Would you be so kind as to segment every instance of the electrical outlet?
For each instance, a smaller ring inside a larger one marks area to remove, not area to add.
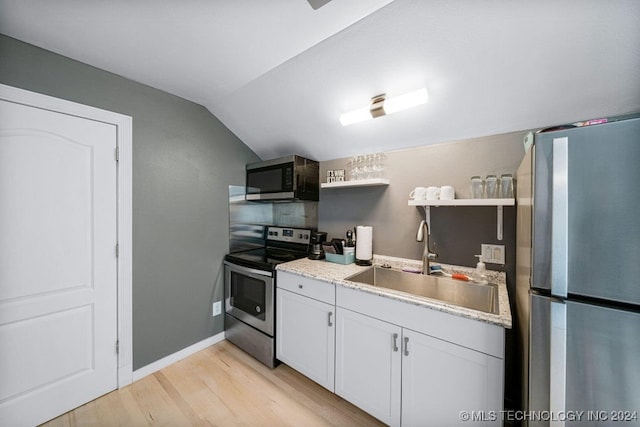
[[[482,261],[486,263],[491,263],[505,265],[505,245],[500,245],[482,244],[481,247]]]
[[[218,301],[213,303],[212,312],[214,317],[215,316],[220,315],[222,311],[221,308],[221,301]]]

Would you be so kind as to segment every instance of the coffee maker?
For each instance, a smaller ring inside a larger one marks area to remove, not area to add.
[[[327,232],[313,231],[310,238],[310,245],[311,245],[308,258],[312,260],[320,260],[325,258],[325,254],[323,250],[322,243],[326,242],[327,236]]]

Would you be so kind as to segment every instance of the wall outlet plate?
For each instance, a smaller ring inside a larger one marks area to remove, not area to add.
[[[500,264],[503,265],[505,264],[505,245],[500,245],[482,244],[481,249],[482,261],[486,263]]]
[[[218,302],[214,302],[212,308],[212,315],[215,316],[219,315],[222,313],[221,306],[222,305],[221,301],[216,301]]]

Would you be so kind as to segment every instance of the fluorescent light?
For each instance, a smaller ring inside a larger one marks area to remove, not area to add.
[[[363,121],[369,120],[373,118],[398,112],[409,108],[427,103],[428,99],[428,94],[426,88],[421,89],[386,99],[386,95],[378,95],[373,97],[369,106],[360,108],[340,115],[340,123],[344,126]]]
[[[410,108],[427,103],[428,97],[426,87],[418,90],[394,97],[389,98],[384,101],[384,109],[387,115]]]
[[[362,108],[345,113],[340,116],[340,121],[343,126],[346,126],[355,123],[372,119],[374,118],[371,114],[369,106]]]

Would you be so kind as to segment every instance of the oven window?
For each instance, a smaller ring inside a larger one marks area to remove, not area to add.
[[[266,285],[265,281],[231,271],[231,304],[236,308],[261,320],[265,320],[265,315]]]

